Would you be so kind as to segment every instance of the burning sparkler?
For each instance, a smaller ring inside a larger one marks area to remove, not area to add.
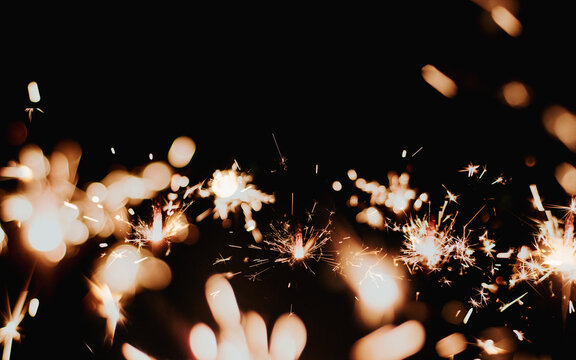
[[[564,208],[567,213],[562,220],[554,216],[550,210],[545,210],[540,200],[536,187],[532,186],[531,190],[534,196],[535,206],[545,213],[546,219],[537,221],[538,229],[533,250],[526,246],[522,246],[516,255],[516,262],[513,267],[513,273],[509,282],[511,287],[522,281],[527,281],[538,284],[555,275],[562,281],[562,313],[565,318],[571,299],[571,289],[576,280],[576,240],[574,234],[574,198],[569,206]]]
[[[202,198],[214,197],[214,209],[205,212],[197,217],[197,221],[201,221],[213,210],[215,218],[227,219],[229,213],[241,208],[245,218],[245,229],[253,234],[256,242],[262,242],[262,237],[252,216],[252,210],[257,211],[261,209],[263,203],[274,203],[275,199],[274,195],[267,194],[257,189],[252,183],[252,176],[243,172],[239,172],[237,163],[235,163],[231,169],[225,170],[216,170],[208,183],[208,188],[199,187],[197,191]]]
[[[154,246],[163,242],[167,245],[166,255],[170,250],[170,244],[173,242],[182,242],[188,235],[188,230],[189,224],[185,212],[187,206],[180,208],[171,203],[163,208],[157,203],[152,206],[153,214],[151,225],[141,220],[133,228],[133,235],[125,242],[133,242],[140,248],[146,244],[150,244]]]
[[[281,223],[278,227],[271,225],[271,233],[264,238],[264,244],[268,245],[268,249],[278,253],[278,257],[273,261],[280,263],[288,263],[291,267],[296,264],[300,264],[309,269],[306,263],[307,260],[323,261],[328,262],[332,259],[328,253],[324,251],[324,247],[331,239],[331,222],[322,228],[316,228],[312,225],[303,226],[298,222],[292,225],[289,221]]]

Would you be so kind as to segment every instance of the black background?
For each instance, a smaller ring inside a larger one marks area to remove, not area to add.
[[[21,145],[10,145],[9,130],[14,123],[25,123],[28,143],[39,144],[47,154],[61,139],[74,139],[82,148],[78,187],[102,179],[111,168],[120,164],[130,170],[147,163],[150,152],[160,161],[176,136],[187,135],[196,141],[197,153],[183,172],[194,184],[209,178],[214,170],[228,168],[234,161],[254,175],[254,185],[278,198],[255,215],[264,232],[270,222],[303,216],[317,203],[319,224],[328,211],[334,211],[335,223],[352,228],[370,246],[396,250],[402,237],[397,233],[370,229],[354,220],[357,210],[346,206],[348,196],[360,193],[346,177],[346,171],[354,167],[360,176],[386,184],[388,171],[410,171],[412,186],[431,195],[431,208],[439,208],[446,194],[443,186],[460,195],[459,218],[468,220],[484,205],[493,210],[491,218],[478,225],[494,234],[500,251],[533,241],[530,218],[539,216],[530,205],[529,184],[537,184],[547,204],[566,205],[570,199],[555,180],[553,171],[560,162],[574,162],[574,155],[542,128],[542,113],[552,104],[574,110],[573,15],[561,2],[520,2],[517,15],[524,32],[515,39],[494,25],[487,12],[473,2],[448,1],[396,4],[373,8],[328,5],[305,9],[283,8],[162,9],[118,13],[89,20],[77,15],[56,32],[40,26],[5,57],[15,64],[4,68],[2,111],[2,162],[15,159]],[[10,241],[2,257],[3,285],[12,304],[30,275],[30,291],[41,300],[38,316],[22,322],[23,340],[13,346],[13,358],[31,358],[37,354],[81,358],[121,358],[120,345],[125,341],[160,359],[191,358],[187,343],[188,330],[199,320],[213,325],[204,297],[203,284],[210,274],[223,271],[250,271],[241,260],[250,251],[231,248],[228,244],[247,244],[254,240],[242,229],[242,216],[235,217],[231,229],[223,229],[220,222],[209,218],[197,224],[201,236],[196,244],[177,244],[166,261],[174,272],[171,285],[163,291],[139,293],[126,307],[127,323],[119,326],[112,346],[104,344],[104,322],[85,308],[86,282],[100,249],[90,241],[53,268],[35,267],[28,254]],[[231,279],[241,310],[257,309],[270,327],[280,314],[293,310],[307,324],[308,340],[302,359],[346,359],[352,343],[368,332],[353,316],[354,297],[328,265],[312,264],[315,275],[305,269],[275,266],[254,283],[241,275]],[[440,316],[441,307],[449,300],[468,301],[472,284],[484,280],[470,276],[447,288],[432,278],[419,274],[407,277],[409,299],[418,291],[427,310],[427,344],[413,359],[435,358],[435,341],[455,331],[464,333],[472,344],[458,358],[471,358],[479,353],[474,341],[486,327],[503,326],[524,331],[530,340],[517,343],[517,354],[556,355],[567,349],[573,336],[570,314],[563,323],[558,296],[551,298],[548,286],[513,289],[501,295],[506,302],[528,290],[524,304],[499,313],[497,301],[476,312],[470,325],[450,326]],[[421,67],[431,63],[458,83],[458,95],[446,99],[422,79]],[[514,109],[501,102],[500,86],[515,79],[531,88],[531,102],[526,108]],[[461,171],[470,162],[487,166],[486,179],[468,179]],[[25,86],[31,81],[38,82],[42,99],[38,104],[30,104]],[[208,204],[201,202],[190,207],[190,218],[203,211]],[[393,321],[399,323],[414,316],[404,308]],[[212,265],[220,255],[233,257],[231,263]],[[345,184],[341,193],[330,189],[334,179]],[[40,107],[29,121],[25,107]],[[490,184],[498,175],[507,180],[505,185]],[[528,155],[537,159],[534,167],[525,166]],[[14,184],[5,180],[3,186],[8,192]]]

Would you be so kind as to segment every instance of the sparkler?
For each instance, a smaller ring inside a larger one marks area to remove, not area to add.
[[[545,212],[546,220],[537,221],[538,229],[533,250],[523,245],[516,257],[516,262],[513,267],[513,273],[510,279],[510,286],[514,286],[519,282],[527,280],[537,285],[555,274],[562,281],[562,313],[565,318],[571,299],[571,289],[576,280],[576,240],[574,236],[574,198],[569,206],[565,208],[566,214],[563,220],[564,226],[560,226],[563,221],[552,215],[552,211],[543,209],[537,190],[535,186],[530,188],[534,196],[535,206]]]
[[[331,262],[332,258],[329,254],[324,251],[324,247],[331,239],[331,224],[330,220],[324,228],[316,228],[312,225],[302,226],[298,221],[293,226],[289,221],[285,221],[278,226],[271,225],[271,233],[264,238],[264,244],[268,245],[268,249],[278,254],[274,262],[282,263],[286,263],[293,267],[296,264],[302,264],[305,268],[310,269],[307,265],[307,260]]]
[[[126,242],[131,242],[136,244],[140,248],[146,244],[151,244],[153,247],[163,242],[167,244],[168,248],[166,254],[170,252],[170,244],[173,242],[181,242],[187,237],[189,224],[185,212],[187,206],[180,208],[170,203],[164,207],[165,211],[161,208],[158,202],[152,206],[153,214],[151,224],[147,223],[140,219],[136,225],[132,226],[133,230],[133,236],[126,240]]]
[[[437,221],[433,218],[425,217],[412,218],[402,229],[405,237],[399,260],[405,263],[411,272],[417,269],[426,269],[430,271],[438,271],[450,260],[452,255],[457,251],[462,260],[463,266],[469,266],[473,261],[471,257],[470,250],[465,241],[459,241],[454,235],[454,230],[455,216],[448,216]]]
[[[229,213],[241,209],[245,218],[245,229],[253,234],[256,242],[262,242],[262,237],[252,216],[252,210],[257,211],[261,209],[263,203],[274,203],[275,199],[274,195],[267,194],[257,189],[252,183],[252,176],[243,172],[239,172],[237,163],[235,163],[231,169],[215,171],[206,188],[198,187],[197,192],[203,198],[214,197],[214,218],[227,219]],[[208,215],[210,211],[207,211],[197,217],[197,221],[200,221]]]

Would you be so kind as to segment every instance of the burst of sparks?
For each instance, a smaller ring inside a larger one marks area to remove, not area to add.
[[[94,297],[97,312],[102,317],[106,319],[106,338],[109,342],[113,341],[117,324],[124,322],[124,315],[120,301],[121,301],[122,296],[113,293],[107,284],[99,284],[93,281],[88,280],[90,287],[91,293]]]
[[[481,166],[470,163],[467,167],[466,167],[459,171],[467,173],[467,176],[470,177],[478,173],[478,168]]]
[[[253,234],[257,243],[262,240],[256,226],[256,222],[252,216],[252,210],[257,211],[261,209],[263,203],[275,203],[275,195],[267,194],[257,189],[252,183],[252,176],[243,172],[239,172],[236,162],[231,169],[223,170],[216,170],[208,183],[208,188],[198,187],[197,191],[202,198],[213,197],[214,205],[214,217],[219,218],[223,220],[228,218],[229,213],[241,209],[245,218],[245,229]],[[208,213],[208,211],[197,217],[197,220],[202,220]]]
[[[268,245],[268,249],[278,254],[274,262],[287,263],[291,266],[298,264],[302,264],[305,268],[309,269],[306,262],[310,260],[330,262],[334,259],[324,251],[324,247],[331,239],[331,222],[321,228],[317,228],[311,225],[302,226],[297,222],[294,226],[289,222],[284,222],[277,226],[271,225],[271,233],[264,237],[264,243]]]
[[[518,254],[517,258],[517,262],[514,266],[514,272],[511,278],[514,284],[515,282],[525,280],[539,283],[554,274],[558,275],[566,282],[576,282],[576,242],[574,238],[574,217],[573,213],[569,213],[564,223],[564,227],[560,227],[560,220],[552,215],[550,211],[546,211],[547,219],[538,223],[539,231],[532,251],[523,246],[524,251]]]
[[[406,264],[411,271],[424,268],[434,271],[440,270],[443,265],[448,261],[455,248],[455,238],[453,235],[454,216],[451,221],[439,224],[433,219],[416,217],[411,219],[402,229],[405,237],[401,251],[402,255],[397,258]]]
[[[0,344],[3,344],[3,353],[2,360],[7,360],[10,358],[13,341],[20,341],[21,337],[19,326],[25,316],[25,304],[28,292],[29,291],[22,291],[12,310],[8,309],[8,314],[4,318],[4,326],[0,330]]]
[[[125,241],[129,242],[133,242],[137,244],[139,248],[148,243],[155,244],[164,241],[170,244],[170,241],[177,237],[184,232],[185,232],[189,225],[184,214],[186,207],[178,209],[172,202],[163,208],[167,211],[164,213],[162,208],[157,204],[153,206],[153,218],[151,224],[139,219],[138,225],[133,226],[133,237]]]
[[[486,288],[483,287],[479,289],[476,289],[476,296],[472,298],[469,300],[469,304],[474,308],[480,308],[484,306],[488,303],[490,297],[486,289]]]

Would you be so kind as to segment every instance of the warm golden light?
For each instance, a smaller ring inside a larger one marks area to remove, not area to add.
[[[152,227],[151,241],[156,242],[161,241],[163,238],[163,230],[162,211],[158,208],[160,207],[155,207],[154,210],[153,222]]]
[[[371,206],[366,208],[359,212],[356,216],[356,221],[360,223],[367,223],[370,227],[378,229],[383,230],[385,229],[386,223],[384,216],[380,210],[375,207]]]
[[[217,359],[218,353],[218,346],[216,336],[210,327],[203,323],[200,323],[193,326],[190,332],[189,339],[190,347],[196,359],[201,360],[213,360]]]
[[[522,32],[522,25],[518,19],[507,9],[503,6],[497,5],[492,8],[491,13],[492,18],[496,24],[502,28],[508,35],[515,37],[519,36]]]
[[[458,88],[455,82],[435,67],[435,66],[429,64],[422,67],[421,71],[423,79],[431,86],[443,95],[449,98],[456,96]]]
[[[351,360],[399,360],[404,359],[418,352],[424,345],[426,335],[425,330],[422,324],[415,320],[410,320],[396,327],[390,325],[386,325],[358,340],[354,345],[351,352]]]
[[[342,190],[342,183],[338,181],[334,181],[332,184],[332,188],[334,191],[338,191]]]
[[[158,161],[159,162],[152,162],[146,166],[142,173],[142,178],[147,189],[151,191],[159,191],[167,188],[170,184],[172,174],[172,170],[166,163]]]
[[[192,158],[194,154],[196,149],[196,145],[194,141],[190,138],[186,136],[180,136],[174,140],[169,150],[168,155],[168,160],[171,165],[176,168],[180,168],[185,167],[189,163]]]
[[[555,105],[548,108],[544,111],[542,119],[545,129],[553,136],[559,140],[572,151],[576,153],[576,115],[559,105]]]
[[[300,318],[292,314],[284,314],[278,318],[272,330],[270,338],[270,358],[276,360],[289,360],[298,359],[304,349],[306,343],[307,337],[306,329],[304,324],[300,319]]]
[[[193,326],[190,332],[189,339],[190,348],[196,359],[203,360],[223,359],[256,360],[294,360],[299,358],[306,344],[306,329],[303,322],[297,315],[290,313],[281,315],[275,323],[271,331],[269,347],[268,346],[266,325],[261,316],[252,311],[244,314],[240,312],[233,290],[224,274],[213,274],[206,282],[205,294],[212,314],[219,329],[218,335],[204,323],[199,323]]]
[[[516,108],[522,108],[528,106],[530,102],[530,95],[528,89],[524,83],[517,81],[512,81],[507,83],[502,86],[502,95],[506,103],[510,106]]]
[[[125,358],[127,360],[155,360],[154,358],[146,354],[140,350],[129,344],[128,343],[124,343],[121,348],[122,354]]]
[[[230,197],[237,191],[240,186],[241,180],[238,176],[234,170],[225,170],[223,171],[216,171],[213,175],[212,183],[211,184],[211,188],[215,195],[220,198],[226,198]]]
[[[356,241],[348,239],[346,247],[342,247],[339,251],[339,258],[342,273],[346,282],[354,293],[357,300],[356,309],[358,318],[368,327],[377,327],[384,321],[386,317],[392,314],[395,306],[402,297],[401,291],[397,280],[396,269],[381,252],[381,250],[369,250],[358,245]]]
[[[40,94],[37,82],[32,81],[27,86],[29,98],[31,102],[36,103],[40,101]]]
[[[56,249],[63,241],[63,237],[62,230],[60,226],[58,218],[56,216],[57,213],[54,209],[54,211],[39,215],[32,219],[28,225],[27,239],[32,248],[41,252],[45,252]]]
[[[112,292],[120,294],[125,293],[133,293],[137,285],[137,275],[141,263],[138,261],[142,258],[137,248],[131,245],[125,244],[121,244],[110,250],[110,254],[104,259],[104,263],[96,270],[95,275],[99,283],[106,284]]]
[[[144,252],[145,257],[142,257],[139,263],[139,267],[137,275],[137,283],[140,287],[151,290],[161,290],[166,288],[170,284],[172,277],[172,272],[167,263],[160,259],[152,256],[151,254]]]
[[[571,164],[567,162],[563,162],[557,165],[554,173],[555,177],[558,182],[562,187],[566,193],[572,195],[576,195],[576,168]]]
[[[28,311],[30,317],[35,317],[37,313],[39,306],[39,300],[36,298],[32,298],[30,301]]]
[[[452,359],[456,355],[466,350],[468,342],[466,338],[463,334],[459,333],[454,333],[443,338],[437,342],[435,347],[436,351],[440,357]]]

